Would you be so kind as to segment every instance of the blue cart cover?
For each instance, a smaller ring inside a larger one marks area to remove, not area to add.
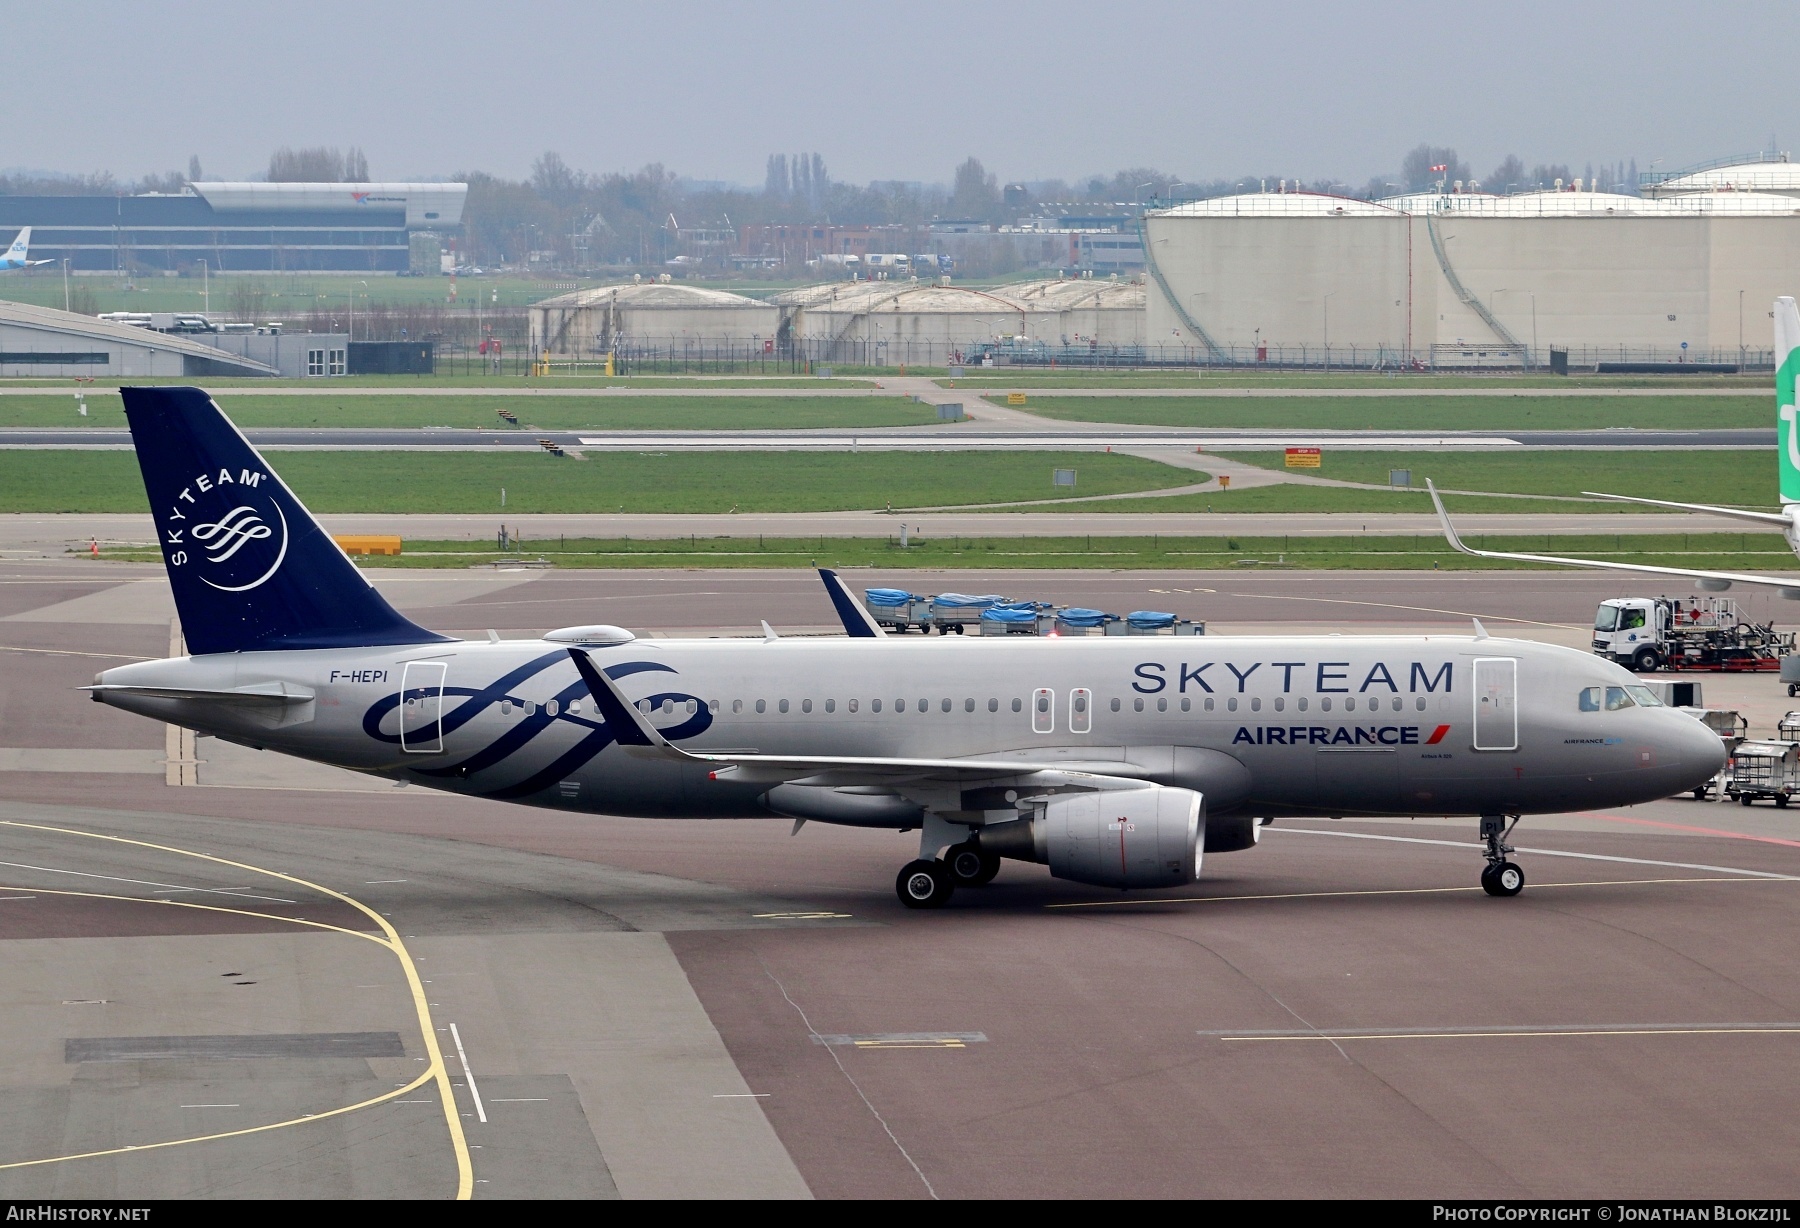
[[[989,595],[975,596],[957,593],[944,593],[934,598],[932,603],[934,607],[977,609],[984,609],[995,605],[1008,604],[1008,599],[999,595]]]
[[[1158,629],[1174,627],[1176,620],[1175,616],[1170,613],[1143,610],[1129,613],[1125,618],[1129,626],[1136,629]]]
[[[1117,621],[1116,617],[1100,610],[1085,608],[1070,608],[1062,611],[1056,616],[1059,621],[1073,627],[1088,628],[1099,627],[1110,621]]]
[[[883,588],[865,589],[865,595],[869,604],[888,608],[904,606],[915,600],[914,595],[904,590]]]
[[[982,612],[980,621],[1008,624],[1031,624],[1036,622],[1037,614],[1033,609],[1007,605],[990,607]]]

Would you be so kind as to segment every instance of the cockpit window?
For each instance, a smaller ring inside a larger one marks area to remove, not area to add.
[[[1639,706],[1650,707],[1664,706],[1659,698],[1649,688],[1642,685],[1629,685],[1625,688]]]
[[[1610,686],[1605,689],[1605,707],[1607,711],[1615,711],[1634,706],[1634,702],[1625,687]]]
[[[1597,610],[1594,627],[1598,631],[1611,631],[1617,629],[1619,611],[1617,607],[1608,605],[1602,605]]]
[[[1583,688],[1579,693],[1579,710],[1583,712],[1597,712],[1601,710],[1603,688],[1596,686]]]

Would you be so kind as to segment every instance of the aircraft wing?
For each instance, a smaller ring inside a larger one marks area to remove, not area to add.
[[[1717,506],[1693,504],[1598,492],[1584,491],[1584,495],[1605,499],[1673,509],[1698,512],[1759,523],[1787,527],[1792,523],[1787,515],[1783,514]]]
[[[855,757],[851,756],[804,756],[693,752],[673,746],[617,688],[617,684],[594,665],[585,651],[571,647],[568,651],[602,715],[620,745],[639,748],[667,758],[709,767],[717,779],[773,783],[798,779],[822,785],[845,785],[863,783],[898,783],[923,780],[950,781],[986,780],[1047,772],[1075,775],[1133,778],[1150,774],[1136,765],[1114,761],[1090,765],[1016,759]]]
[[[1736,583],[1778,589],[1783,597],[1800,599],[1800,578],[1667,567],[1644,564],[1476,549],[1463,542],[1454,527],[1432,482],[1427,479],[1428,489],[1449,544],[1460,552],[1477,557],[1619,571],[1696,580],[1701,588],[1710,591],[1724,591]],[[1784,522],[1782,517],[1770,517]]]

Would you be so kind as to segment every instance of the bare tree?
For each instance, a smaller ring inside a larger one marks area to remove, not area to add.
[[[298,150],[284,146],[271,155],[267,176],[268,182],[368,182],[368,170],[365,156],[358,147],[351,146],[347,155],[334,147],[311,147]]]
[[[1472,175],[1467,164],[1458,160],[1455,149],[1421,144],[1405,155],[1402,164],[1402,180],[1409,191],[1425,190],[1438,184],[1471,179]]]

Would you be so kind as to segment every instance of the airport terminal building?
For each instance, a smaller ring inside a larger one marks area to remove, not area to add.
[[[460,183],[310,183],[198,182],[181,194],[97,196],[0,196],[0,232],[32,227],[31,257],[69,262],[71,271],[127,275],[198,271],[203,261],[211,273],[438,273],[438,245],[428,237],[459,233],[468,186]]]

